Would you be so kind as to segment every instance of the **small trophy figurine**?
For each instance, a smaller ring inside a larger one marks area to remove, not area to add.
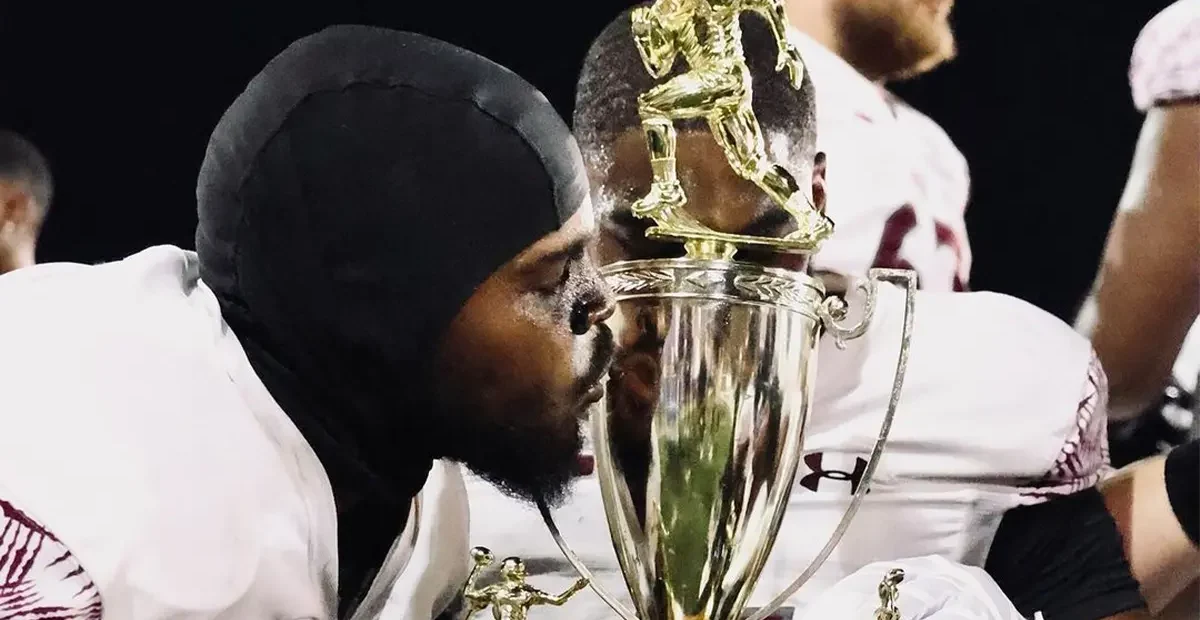
[[[879,585],[878,590],[880,601],[880,607],[875,611],[874,620],[901,620],[900,612],[896,604],[899,595],[898,587],[905,577],[903,569],[892,569],[886,575]]]
[[[668,75],[681,55],[689,69],[639,96],[638,103],[654,178],[649,193],[631,207],[635,215],[651,218],[659,225],[647,233],[745,243],[764,241],[714,232],[681,209],[688,202],[676,173],[676,120],[705,119],[736,174],[754,183],[796,219],[800,228],[785,241],[779,240],[767,245],[813,249],[833,231],[833,222],[815,208],[791,173],[769,159],[760,127],[752,109],[751,75],[744,59],[739,18],[742,12],[755,12],[769,22],[779,47],[776,71],[784,71],[795,89],[802,85],[805,68],[799,53],[787,39],[783,0],[656,0],[652,5],[636,8],[631,15],[631,30],[647,72],[660,80]]]
[[[526,583],[526,569],[521,558],[511,557],[502,560],[500,571],[501,582],[480,589],[476,587],[475,582],[481,570],[493,563],[494,557],[488,548],[478,547],[471,550],[474,566],[466,582],[464,593],[468,618],[491,606],[493,620],[527,620],[529,608],[538,605],[562,606],[573,595],[588,585],[588,581],[581,578],[562,594],[555,596],[534,588]]]

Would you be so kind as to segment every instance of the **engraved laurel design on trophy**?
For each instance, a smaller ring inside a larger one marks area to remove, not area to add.
[[[627,272],[616,274],[606,280],[615,294],[623,295],[628,294],[633,295],[652,294],[663,290],[674,282],[674,275],[662,270],[645,269],[634,272]]]
[[[747,264],[740,272],[730,271],[726,262],[662,260],[657,268],[646,261],[639,262],[636,268],[627,270],[610,269],[605,272],[607,282],[617,296],[628,299],[645,296],[669,295],[675,297],[689,296],[758,302],[784,306],[796,311],[811,314],[818,319],[820,313],[813,313],[813,303],[824,303],[823,291],[815,288],[807,280],[797,280],[792,273],[777,269],[766,268],[752,269]]]
[[[815,379],[817,342],[827,334],[840,349],[869,330],[880,285],[896,284],[905,291],[905,311],[890,399],[860,485],[824,547],[789,587],[745,620],[764,620],[781,607],[824,563],[843,536],[870,487],[894,419],[904,379],[912,333],[915,277],[911,271],[875,269],[858,288],[866,295],[860,318],[848,325],[848,304],[806,273],[734,260],[739,249],[812,255],[833,231],[833,223],[814,207],[791,173],[768,158],[752,107],[752,82],[742,48],[739,15],[750,10],[769,22],[779,48],[778,66],[798,89],[805,73],[804,61],[787,39],[783,0],[660,0],[632,11],[629,29],[648,72],[660,82],[637,99],[653,176],[648,190],[631,206],[635,215],[654,221],[646,237],[685,245],[684,258],[623,261],[601,270],[615,294],[618,309],[608,323],[620,343],[604,399],[591,414],[591,438],[609,532],[633,610],[599,585],[563,538],[545,501],[538,508],[560,551],[589,585],[623,620],[740,620],[776,539],[801,457]],[[686,211],[687,197],[677,174],[675,120],[704,119],[735,173],[752,182],[799,223],[797,231],[783,238],[737,235],[714,231]],[[898,579],[892,574],[880,584],[881,612],[894,613]],[[473,589],[476,604],[498,600]],[[681,74],[669,75],[681,57],[687,67]],[[513,575],[508,583],[525,588],[523,575]],[[507,617],[524,619],[528,605]]]

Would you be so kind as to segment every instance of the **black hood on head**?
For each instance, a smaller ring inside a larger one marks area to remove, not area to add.
[[[337,26],[297,41],[267,65],[223,116],[210,141],[198,183],[199,226],[196,237],[202,277],[218,296],[224,317],[241,340],[259,377],[311,444],[329,474],[337,501],[342,610],[345,614],[403,526],[410,500],[422,485],[439,447],[427,441],[431,416],[438,415],[428,392],[431,361],[445,330],[475,289],[495,270],[570,217],[588,195],[583,166],[570,132],[545,98],[516,74],[478,55],[421,35],[360,26]]]

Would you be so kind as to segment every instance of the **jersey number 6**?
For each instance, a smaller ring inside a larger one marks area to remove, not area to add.
[[[871,267],[915,270],[912,264],[900,254],[905,239],[917,226],[916,210],[907,204],[891,214],[885,224],[880,243]],[[953,291],[963,291],[967,289],[966,284],[957,272],[962,259],[962,250],[954,231],[947,225],[934,221],[937,248],[949,247],[954,253],[956,258],[956,267],[952,285]],[[922,284],[926,279],[918,271],[918,285]]]

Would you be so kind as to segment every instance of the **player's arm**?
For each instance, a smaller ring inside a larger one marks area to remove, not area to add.
[[[535,590],[533,592],[533,596],[537,604],[547,604],[556,606],[560,606],[566,603],[573,595],[581,590],[588,585],[588,580],[584,578],[580,578],[569,588],[559,595],[551,595],[547,593]]]
[[[1200,104],[1153,108],[1146,118],[1127,185],[1110,233],[1096,284],[1077,321],[1077,327],[1091,338],[1110,381],[1110,414],[1113,419],[1128,419],[1153,402],[1166,384],[1185,337],[1200,310],[1200,164]]]
[[[478,577],[487,564],[477,560],[468,576],[464,586],[462,595],[467,608],[471,610],[468,615],[472,614],[485,608],[490,602],[492,594],[492,587],[486,587],[481,589],[476,586]]]
[[[647,7],[638,7],[631,12],[631,30],[636,46],[646,69],[654,78],[662,78],[670,71],[674,64],[677,53],[673,40],[666,28],[662,26],[658,14],[654,9],[655,5]]]
[[[788,19],[787,20],[785,3],[781,0],[748,0],[745,7],[758,14],[767,21],[777,44],[780,56],[786,53],[793,48],[787,36]]]
[[[1117,524],[1132,573],[1139,583],[1149,609],[1157,617],[1191,585],[1200,579],[1200,447],[1197,439],[1175,448],[1168,455],[1140,461],[1124,468],[1100,485],[1104,501]]]
[[[778,59],[776,70],[787,70],[789,78],[795,88],[799,88],[803,79],[803,63],[798,51],[787,37],[788,23],[785,4],[782,0],[747,0],[745,7],[758,14],[767,21],[774,37],[778,48]]]

